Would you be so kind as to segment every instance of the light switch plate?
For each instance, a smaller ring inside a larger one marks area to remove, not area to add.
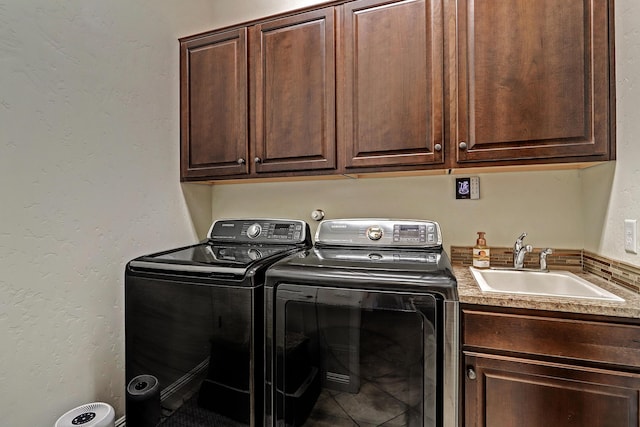
[[[475,176],[471,177],[470,178],[470,198],[473,199],[479,199],[480,197],[480,182],[479,177]]]
[[[624,248],[626,252],[637,254],[637,220],[625,219],[624,222]]]

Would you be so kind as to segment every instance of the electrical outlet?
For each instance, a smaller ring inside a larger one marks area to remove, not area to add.
[[[624,222],[624,248],[626,252],[637,254],[637,220],[625,219]]]

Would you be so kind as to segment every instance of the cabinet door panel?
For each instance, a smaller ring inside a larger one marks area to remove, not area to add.
[[[363,0],[344,4],[343,54],[339,66],[339,74],[342,79],[339,104],[342,108],[339,123],[339,139],[344,147],[344,159],[346,168],[434,164],[443,162],[443,43],[442,6],[440,0],[417,0],[382,2],[374,0]]]
[[[522,359],[468,353],[465,359],[466,368],[474,371],[475,377],[465,379],[466,406],[465,411],[465,425],[469,427],[526,427],[555,426],[634,427],[639,425],[638,413],[639,407],[640,375],[529,361]]]
[[[559,157],[581,157],[604,160],[609,159],[609,77],[608,2],[603,0],[543,0],[532,2],[527,0],[488,1],[458,0],[458,86],[456,143],[457,161],[462,162],[539,159]],[[466,149],[458,147],[461,142],[466,142]]]
[[[259,159],[255,164],[255,172],[326,169],[335,167],[335,63],[334,8],[328,8],[255,25],[251,30],[252,62],[254,81],[252,96],[252,145],[255,157]]]
[[[246,162],[248,141],[247,98],[247,68],[246,29],[237,29],[191,40],[181,43],[181,172],[183,178],[211,177],[249,173]]]

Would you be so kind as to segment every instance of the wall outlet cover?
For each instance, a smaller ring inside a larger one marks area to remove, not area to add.
[[[625,251],[630,253],[637,254],[637,220],[625,219],[624,222],[624,247]]]

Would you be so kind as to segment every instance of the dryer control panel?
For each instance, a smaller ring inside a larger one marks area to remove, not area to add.
[[[320,223],[316,235],[316,245],[350,246],[410,247],[423,248],[436,248],[442,246],[442,236],[438,222],[426,220],[364,219],[339,219],[337,220],[327,220]]]
[[[230,220],[219,220],[214,222],[211,227],[208,234],[209,239],[216,242],[226,242],[260,244],[296,244],[310,242],[309,230],[308,225],[303,221],[297,220],[263,219],[232,219]]]

